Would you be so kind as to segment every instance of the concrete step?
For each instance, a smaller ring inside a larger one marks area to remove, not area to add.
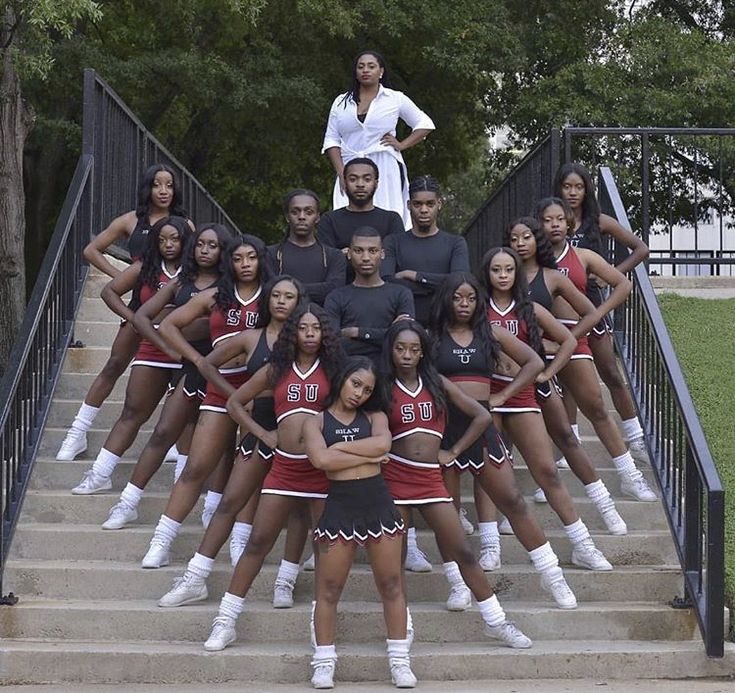
[[[85,297],[81,304],[76,317],[76,322],[108,322],[112,323],[119,322],[120,318],[116,314],[111,311],[101,298]],[[131,297],[129,293],[122,299],[127,303]]]
[[[56,428],[67,429],[75,418],[80,406],[80,400],[68,400],[54,399],[49,410],[47,428]],[[109,431],[116,422],[121,413],[125,398],[106,401],[101,408],[94,422],[95,429]],[[158,420],[165,398],[164,398],[154,411],[150,419],[150,423],[146,428],[152,428]]]
[[[8,562],[5,573],[4,588],[22,596],[37,596],[49,599],[103,599],[112,595],[116,599],[156,599],[169,590],[173,579],[181,575],[185,566],[183,562],[155,570],[142,570],[138,563],[113,561],[49,560],[16,559]],[[626,601],[667,602],[681,590],[681,578],[678,566],[661,566],[639,567],[619,567],[610,572],[596,573],[574,568],[565,568],[566,578],[580,603],[595,601],[616,602],[623,594]],[[541,589],[539,576],[530,565],[507,565],[487,577],[502,599],[529,601],[552,604],[551,597]],[[445,576],[436,570],[425,574],[406,573],[408,599],[443,603],[449,593]],[[356,565],[352,571],[343,596],[345,601],[366,599],[375,594],[374,582],[368,566]],[[270,599],[277,568],[272,564],[266,564],[254,582],[249,596],[253,599]],[[232,569],[221,562],[215,566],[209,581],[210,597],[218,601],[229,583]],[[294,593],[298,603],[310,603],[313,592],[313,573],[301,573]]]
[[[207,637],[209,626],[217,611],[217,604],[211,601],[178,608],[160,609],[153,600],[121,601],[61,601],[30,598],[21,600],[13,609],[0,610],[0,627],[6,639],[59,638],[65,640],[132,641],[149,636],[151,625],[155,625],[158,640],[201,643]],[[571,612],[532,602],[503,601],[507,616],[535,641],[588,639],[631,640],[656,639],[660,628],[665,628],[669,641],[689,640],[699,636],[696,621],[692,610],[677,610],[665,605],[650,603],[588,603]],[[310,604],[299,604],[291,609],[275,609],[266,601],[248,601],[247,613],[238,621],[238,637],[243,642],[282,642],[289,646],[308,630]],[[416,643],[451,643],[483,640],[483,624],[476,608],[463,612],[448,613],[442,604],[414,602],[410,605],[416,633]],[[340,604],[337,625],[338,643],[379,643],[386,635],[381,603],[374,601],[352,601]]]
[[[120,318],[114,315],[110,312],[110,319],[106,321],[77,321],[74,326],[74,341],[80,341],[85,347],[101,347],[109,350],[120,328]]]
[[[251,681],[307,684],[312,653],[305,637],[292,645],[284,652],[283,643],[238,642],[219,653],[206,653],[200,644],[190,643],[130,642],[92,643],[84,641],[35,640],[6,640],[3,644],[2,664],[5,684],[57,681],[82,681],[88,683],[202,682],[208,685],[245,678]],[[419,680],[441,679],[446,681],[485,679],[491,671],[495,680],[519,678],[608,679],[723,677],[731,675],[735,661],[733,646],[729,644],[725,659],[711,660],[706,658],[699,642],[651,642],[639,640],[575,640],[571,641],[539,641],[530,650],[512,650],[487,641],[459,643],[415,643],[412,653],[412,666]],[[389,678],[383,642],[367,645],[341,643],[336,681],[385,681],[387,687]]]
[[[73,524],[100,524],[106,520],[109,510],[117,501],[123,485],[110,492],[88,496],[76,496],[65,490],[29,490],[26,495],[22,522],[64,523]],[[625,519],[630,530],[643,529],[663,530],[667,527],[666,519],[658,504],[624,500],[616,502],[620,513]],[[169,492],[151,492],[144,495],[138,510],[140,524],[156,523],[169,496]],[[604,524],[593,505],[585,498],[577,498],[575,505],[591,532],[606,532]],[[533,504],[532,498],[525,498],[532,505],[534,514],[544,528],[561,529],[561,521],[547,504]],[[463,503],[472,522],[476,522],[475,509],[470,497],[463,497]],[[419,528],[426,527],[419,512],[414,512],[414,520]],[[81,482],[81,475],[76,483]]]
[[[54,397],[75,402],[77,406],[71,410],[71,417],[63,426],[68,426],[76,415],[79,406],[84,399],[99,371],[87,373],[64,369],[61,374]],[[107,402],[103,405],[102,410],[111,407],[117,412],[121,408],[127,385],[129,371],[127,371],[119,378]]]
[[[105,531],[97,524],[76,525],[60,524],[23,523],[17,527],[11,552],[13,558],[41,560],[59,560],[68,556],[68,545],[72,536],[75,541],[75,560],[101,560],[138,561],[147,550],[154,528],[153,524],[142,525],[134,524],[119,531]],[[596,545],[614,565],[671,565],[676,563],[676,553],[668,538],[668,530],[645,530],[631,533],[623,537],[600,534],[593,535]],[[186,562],[197,549],[204,533],[195,513],[192,521],[185,526],[173,547],[172,556],[175,561]],[[501,536],[502,559],[505,565],[527,564],[529,560],[526,552],[514,536]],[[562,530],[550,530],[546,535],[563,564],[571,564],[571,544]],[[418,530],[418,543],[431,562],[439,569],[441,559],[432,533],[428,530]],[[282,533],[269,557],[270,561],[280,561],[286,532]],[[477,533],[468,538],[475,551],[479,552],[480,541]],[[368,563],[367,556],[363,550],[358,550],[355,561],[359,563]],[[229,560],[226,546],[221,553],[222,561]]]

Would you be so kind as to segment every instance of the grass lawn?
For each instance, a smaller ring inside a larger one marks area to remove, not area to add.
[[[726,598],[730,606],[735,605],[735,496],[735,299],[715,300],[682,297],[674,294],[659,295],[659,302],[713,457],[726,491]]]

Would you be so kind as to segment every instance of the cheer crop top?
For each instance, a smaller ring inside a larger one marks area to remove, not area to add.
[[[216,279],[212,284],[202,289],[197,288],[194,282],[188,280],[186,283],[182,283],[174,299],[174,304],[178,307],[185,305],[192,297],[206,290],[214,288],[217,283]]]
[[[140,260],[143,256],[148,246],[148,242],[151,225],[146,216],[137,219],[136,225],[128,238],[128,251],[133,262]]]
[[[539,304],[549,311],[552,309],[553,299],[545,282],[544,272],[544,268],[540,267],[535,275],[528,285],[529,293],[529,297],[531,301]]]
[[[293,362],[291,369],[279,380],[274,389],[274,405],[277,423],[293,414],[300,413],[316,414],[325,408],[325,401],[329,393],[330,382],[318,358],[313,365],[303,374]]]
[[[323,415],[322,433],[327,447],[339,442],[350,442],[370,437],[372,433],[371,423],[364,411],[358,410],[353,420],[348,424],[344,424],[337,419],[328,410],[324,410]]]
[[[585,294],[587,285],[587,275],[585,267],[582,264],[577,254],[571,246],[567,243],[561,253],[556,259],[558,270],[570,279],[579,292]]]
[[[180,271],[180,267],[172,274],[168,272],[165,266],[165,263],[162,263],[161,269],[156,287],[154,288],[146,284],[141,285],[138,292],[139,300],[139,305],[142,305],[155,295],[157,291],[164,287],[168,282],[177,277]]]
[[[489,362],[479,336],[475,335],[468,346],[461,346],[448,334],[444,332],[438,343],[435,364],[441,374],[453,381],[471,381],[488,383],[493,369],[493,364]]]
[[[247,368],[250,373],[253,374],[269,362],[272,354],[272,350],[268,344],[265,329],[263,329],[255,348],[248,358],[247,364]]]
[[[418,432],[427,433],[442,438],[446,423],[446,417],[444,412],[438,413],[435,401],[429,390],[423,386],[423,382],[419,376],[417,389],[412,391],[395,379],[392,389],[392,399],[389,416],[389,426],[392,436],[392,440],[397,440]]]
[[[259,287],[253,296],[246,301],[242,300],[235,289],[236,304],[227,308],[221,308],[215,304],[210,313],[209,320],[210,338],[213,346],[222,340],[237,334],[246,329],[253,329],[257,324],[262,287]]]
[[[491,298],[488,304],[487,317],[491,325],[502,327],[509,331],[521,341],[528,344],[528,330],[525,321],[521,320],[515,310],[516,304],[513,300],[507,308],[501,310]]]

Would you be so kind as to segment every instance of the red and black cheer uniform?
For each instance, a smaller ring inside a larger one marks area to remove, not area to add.
[[[211,310],[209,318],[209,328],[212,347],[216,346],[220,341],[236,335],[246,329],[252,329],[257,325],[262,287],[259,287],[253,296],[246,301],[241,298],[235,289],[236,304],[223,309],[215,303]],[[207,383],[206,394],[199,410],[212,411],[227,414],[226,405],[227,397],[218,391],[214,385]],[[249,377],[247,365],[230,368],[220,368],[219,371],[228,382],[236,389],[246,382]]]
[[[445,486],[439,462],[426,462],[407,459],[389,452],[389,462],[383,466],[383,475],[389,491],[397,505],[413,505],[453,501]],[[419,432],[426,433],[442,438],[445,430],[446,420],[444,412],[439,413],[432,395],[419,377],[417,389],[412,392],[396,379],[392,388],[392,398],[389,414],[389,427],[394,441]]]
[[[528,330],[525,321],[521,320],[515,310],[516,304],[513,300],[507,308],[501,310],[491,298],[488,304],[487,316],[490,324],[505,328],[521,341],[528,344]],[[540,413],[540,408],[536,399],[536,389],[534,385],[530,384],[507,400],[501,407],[494,407],[493,411],[500,413],[514,413],[535,412]],[[495,394],[503,391],[514,378],[495,373],[491,377],[491,392]]]
[[[177,370],[182,368],[182,364],[177,361],[172,361],[171,357],[162,351],[152,343],[144,339],[142,339],[132,362],[130,366],[138,366],[142,365],[151,367],[172,369]],[[158,282],[155,288],[145,284],[141,286],[137,293],[139,301],[139,305],[142,305],[155,295],[157,291],[162,288],[179,274],[180,268],[177,269],[175,273],[171,274],[166,270],[165,263],[162,263],[161,271],[158,278]],[[173,303],[172,305],[165,307],[173,307]],[[153,326],[157,329],[157,325]]]
[[[279,380],[274,389],[274,406],[277,424],[293,414],[304,413],[315,415],[324,409],[330,386],[327,375],[318,360],[303,374],[293,362],[291,369]],[[294,454],[276,448],[270,471],[264,480],[261,493],[309,498],[326,498],[329,484],[325,473],[312,466],[306,454]]]
[[[452,382],[478,382],[485,385],[491,385],[491,375],[494,364],[489,362],[479,336],[475,335],[467,347],[459,345],[448,333],[443,333],[438,342],[435,362],[438,371]],[[444,471],[453,470],[459,472],[469,469],[476,475],[484,465],[483,448],[487,450],[490,460],[499,465],[510,456],[495,426],[491,423],[482,436],[456,458],[451,464],[444,467]],[[442,449],[449,450],[464,433],[471,422],[471,418],[450,403],[448,409],[448,419],[442,442]],[[488,402],[481,402],[486,408],[490,408]]]
[[[395,506],[382,475],[379,470],[371,477],[348,480],[330,480],[328,494],[323,513],[314,530],[314,539],[331,544],[338,542],[355,542],[360,545],[379,540],[384,536],[394,536],[404,533],[404,524],[400,513]],[[370,437],[372,433],[371,423],[366,414],[359,409],[351,423],[344,425],[326,409],[323,413],[322,434],[327,447],[339,442],[349,442]]]
[[[580,293],[585,293],[587,282],[587,273],[579,258],[573,248],[567,242],[562,252],[556,259],[558,270],[567,276]],[[577,339],[577,346],[570,360],[585,359],[592,359],[592,354],[589,347],[587,335],[583,335]],[[577,324],[578,320],[562,318],[559,318],[560,322],[568,327],[572,327]]]

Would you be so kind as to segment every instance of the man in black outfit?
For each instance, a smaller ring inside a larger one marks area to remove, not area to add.
[[[413,180],[409,187],[409,209],[413,226],[406,234],[388,236],[385,241],[385,260],[382,264],[381,275],[389,281],[399,283],[410,288],[413,294],[416,312],[416,320],[426,327],[429,319],[431,303],[435,292],[448,275],[454,272],[470,270],[468,248],[464,238],[439,230],[437,220],[442,204],[438,182],[430,176],[422,176]]]
[[[398,316],[412,317],[414,313],[413,298],[410,290],[397,284],[384,282],[380,276],[380,264],[384,255],[380,233],[371,227],[362,227],[354,232],[348,251],[348,256],[355,274],[354,282],[336,289],[327,296],[324,307],[341,333],[345,350],[350,355],[366,355],[377,364],[380,359],[384,335],[387,329]]]
[[[393,211],[384,210],[373,205],[373,198],[379,182],[378,166],[368,158],[355,158],[347,162],[344,169],[345,193],[349,201],[347,206],[326,213],[321,219],[318,229],[318,237],[323,244],[341,250],[346,255],[354,232],[359,228],[368,226],[376,229],[382,239],[391,234],[405,232],[403,221],[400,215]]]
[[[345,283],[346,260],[341,252],[325,245],[316,239],[315,234],[316,226],[319,220],[319,200],[316,194],[309,190],[299,189],[290,192],[286,198],[284,209],[289,228],[287,237],[278,244],[267,246],[266,261],[271,274],[288,274],[300,280],[305,286],[312,301],[322,305],[327,294],[333,289]]]

